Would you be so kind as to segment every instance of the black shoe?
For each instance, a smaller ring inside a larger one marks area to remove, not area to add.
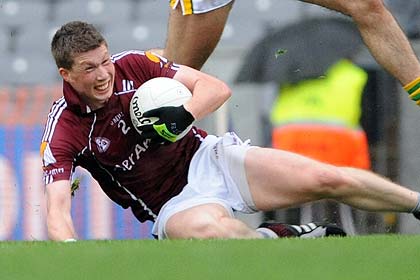
[[[269,229],[277,234],[279,238],[286,237],[313,238],[321,237],[336,236],[345,236],[347,235],[344,230],[337,226],[333,224],[310,223],[302,225],[293,225],[281,223],[269,222],[265,222],[260,225],[259,228],[265,228]]]
[[[416,212],[418,213],[413,213],[414,217],[420,220],[420,212]]]

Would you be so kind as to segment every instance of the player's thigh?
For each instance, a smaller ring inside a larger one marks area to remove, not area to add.
[[[216,203],[209,203],[192,207],[173,214],[166,222],[165,229],[166,236],[171,239],[200,238],[200,239],[207,238],[217,238],[222,233],[223,229],[220,228],[220,220],[225,217],[232,217],[231,213],[228,212],[224,206]]]
[[[167,39],[164,54],[167,58],[181,64],[187,65],[199,70],[213,51],[219,41],[223,31],[233,2],[230,4],[206,13],[183,16],[179,5],[175,10],[171,10],[169,19]]]
[[[319,199],[326,198],[332,186],[341,185],[345,183],[342,175],[339,169],[330,165],[319,162],[297,154],[275,149],[261,148],[252,148],[248,150],[245,159],[245,169],[251,195],[257,209],[262,210],[271,210],[294,206]]]

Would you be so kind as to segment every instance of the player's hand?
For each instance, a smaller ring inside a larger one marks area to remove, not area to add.
[[[146,125],[141,127],[143,137],[152,139],[152,141],[158,141],[164,139],[171,142],[175,142],[177,140],[177,136],[181,134],[185,129],[193,123],[194,119],[191,113],[186,110],[183,105],[177,107],[175,106],[169,106],[157,108],[146,112],[142,116],[146,118],[154,117],[159,119],[151,125]]]

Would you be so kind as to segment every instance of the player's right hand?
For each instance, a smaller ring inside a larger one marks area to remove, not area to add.
[[[179,106],[168,106],[157,108],[146,112],[142,115],[146,118],[158,118],[158,120],[152,124],[148,125],[145,125],[141,127],[143,137],[152,139],[152,141],[158,141],[163,139],[170,142],[175,142],[178,136],[193,123],[194,119],[191,113],[186,110],[183,105]]]

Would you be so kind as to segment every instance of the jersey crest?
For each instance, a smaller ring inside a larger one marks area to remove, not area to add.
[[[103,153],[107,151],[109,147],[111,142],[108,138],[102,137],[97,137],[95,138],[95,142],[97,145],[98,151],[101,153]]]

